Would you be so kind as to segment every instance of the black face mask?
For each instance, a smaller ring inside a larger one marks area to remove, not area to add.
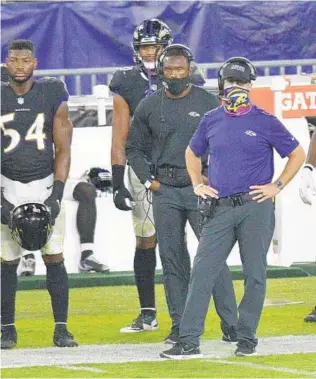
[[[186,76],[188,77],[182,78],[169,78],[163,77],[162,82],[165,88],[173,95],[179,95],[187,88],[190,83],[190,75]]]

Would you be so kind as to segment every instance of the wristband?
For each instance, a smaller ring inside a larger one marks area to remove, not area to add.
[[[66,184],[59,180],[55,180],[53,185],[52,196],[60,201],[62,200],[65,185]]]
[[[112,173],[113,189],[114,191],[120,187],[124,185],[124,179],[125,167],[124,165],[120,165],[114,164],[116,165],[112,165]]]

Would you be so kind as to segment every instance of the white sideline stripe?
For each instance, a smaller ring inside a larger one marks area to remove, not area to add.
[[[86,371],[98,373],[105,372],[104,370],[96,368],[85,366],[69,366],[64,365],[60,366],[56,366],[56,367],[69,370],[82,371]]]
[[[207,359],[204,361],[215,363],[220,363],[238,366],[254,368],[255,369],[261,369],[280,372],[286,373],[290,373],[309,376],[315,377],[316,373],[316,371],[306,371],[294,369],[283,367],[268,366],[268,365],[254,363],[252,362],[241,362],[231,361],[219,359]],[[240,359],[246,359],[246,357],[240,357]]]
[[[296,301],[290,302],[286,301],[280,302],[270,302],[268,301],[264,303],[264,307],[276,307],[289,305],[293,305],[304,304],[304,302],[302,301]]]
[[[141,343],[139,344],[126,344],[82,345],[78,347],[62,349],[56,347],[44,348],[36,348],[5,350],[1,350],[1,369],[8,368],[41,366],[45,367],[50,366],[70,366],[86,364],[89,366],[96,363],[113,363],[155,361],[163,361],[159,357],[160,351],[167,350],[168,346],[161,343]],[[257,348],[257,355],[265,356],[270,355],[277,355],[301,353],[316,353],[316,334],[310,335],[303,335],[271,337],[263,337],[259,339],[259,344]],[[223,344],[220,340],[202,340],[201,349],[205,359],[226,359],[234,356],[235,344]]]

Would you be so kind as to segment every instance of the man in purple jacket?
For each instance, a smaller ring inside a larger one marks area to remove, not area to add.
[[[256,69],[246,58],[237,57],[227,60],[219,71],[219,89],[223,102],[222,106],[205,114],[186,151],[186,162],[195,193],[204,207],[206,217],[192,271],[189,290],[180,325],[180,342],[170,349],[161,353],[160,357],[175,359],[200,357],[199,340],[204,330],[204,323],[214,285],[236,241],[238,241],[243,268],[245,293],[239,307],[239,318],[237,326],[237,345],[236,356],[246,356],[254,354],[257,345],[256,332],[263,306],[266,289],[266,257],[273,234],[275,222],[273,198],[290,182],[304,162],[305,154],[298,142],[287,130],[279,120],[251,103],[248,95],[252,81],[256,79]],[[273,148],[277,151],[281,157],[289,157],[281,176],[272,183],[274,173]],[[201,173],[201,157],[209,148],[210,164],[208,170],[208,185],[203,184]]]

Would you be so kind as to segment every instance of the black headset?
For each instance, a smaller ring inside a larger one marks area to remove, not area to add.
[[[219,95],[223,97],[224,91],[224,85],[223,72],[227,65],[233,63],[239,63],[243,65],[245,65],[250,69],[250,73],[249,82],[256,80],[257,76],[256,68],[255,67],[247,58],[241,57],[232,57],[225,61],[223,65],[221,67],[218,72],[218,81]]]
[[[163,74],[163,62],[167,54],[170,50],[178,49],[181,50],[182,54],[188,59],[190,67],[191,63],[194,59],[193,53],[191,51],[188,47],[182,44],[172,44],[168,46],[167,46],[159,56],[157,56],[156,61],[156,69],[157,75],[162,76]]]

